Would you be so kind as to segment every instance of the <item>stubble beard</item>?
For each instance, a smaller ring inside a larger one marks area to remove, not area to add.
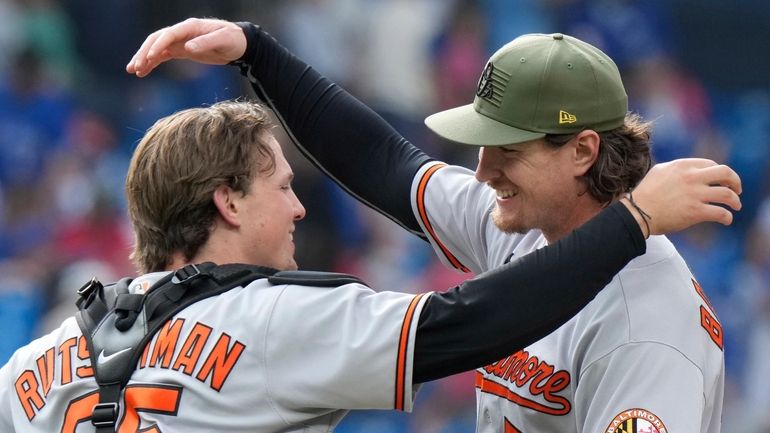
[[[491,214],[492,221],[498,229],[507,234],[525,234],[532,228],[524,226],[524,225],[514,217],[506,217],[496,204]]]

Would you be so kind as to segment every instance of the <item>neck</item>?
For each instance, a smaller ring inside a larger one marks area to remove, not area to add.
[[[211,232],[209,237],[205,244],[199,248],[194,257],[188,260],[183,253],[178,251],[173,254],[171,258],[171,262],[166,268],[167,271],[172,271],[180,268],[188,264],[194,264],[206,262],[212,262],[217,264],[238,263],[244,263],[248,261],[240,254],[236,243],[232,242],[234,237],[228,232],[215,227]]]
[[[540,228],[549,245],[565,237],[598,214],[604,207],[586,192],[567,212],[561,211],[561,218],[555,218],[550,226]]]

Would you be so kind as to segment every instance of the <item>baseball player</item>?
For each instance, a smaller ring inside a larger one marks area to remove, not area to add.
[[[444,264],[462,271],[484,272],[558,241],[609,204],[625,196],[650,225],[664,214],[649,212],[629,194],[650,166],[649,145],[650,125],[628,112],[627,97],[615,64],[603,52],[584,42],[562,34],[522,36],[498,50],[484,67],[473,104],[433,115],[425,123],[440,135],[455,142],[479,147],[479,163],[475,173],[428,159],[365,106],[295,57],[256,25],[192,19],[149,35],[126,69],[143,77],[161,62],[177,57],[218,64],[234,61],[250,79],[258,95],[273,103],[303,153],[360,199],[429,241]],[[669,241],[663,235],[648,238],[646,254],[630,262],[586,308],[546,337],[517,352],[510,352],[476,370],[478,432],[719,432],[724,380],[723,338],[721,325],[703,290]],[[739,210],[740,181],[731,169],[706,160],[692,159],[670,162],[666,168],[678,167],[683,177],[666,179],[672,189],[681,181],[699,184],[697,196],[685,195],[689,210],[725,224],[732,222],[731,213],[714,202]]]
[[[59,328],[18,350],[0,371],[0,431],[81,433],[94,431],[143,432],[251,432],[330,431],[350,409],[378,408],[411,411],[416,384],[489,364],[549,333],[588,303],[619,269],[645,250],[644,236],[648,229],[630,202],[616,203],[568,237],[551,246],[445,292],[414,295],[394,292],[376,292],[349,276],[297,272],[277,282],[262,278],[195,303],[171,317],[143,348],[132,377],[107,417],[93,376],[130,348],[99,353],[92,364],[89,344],[73,317],[65,320]],[[126,282],[126,300],[153,294],[153,286],[174,270],[201,262],[254,264],[279,270],[295,270],[293,234],[295,225],[306,213],[291,188],[293,173],[272,133],[268,114],[259,104],[225,102],[208,107],[182,111],[157,122],[146,134],[134,152],[126,183],[130,216],[137,239],[133,257],[143,275]],[[652,232],[689,225],[703,218],[688,216],[678,199],[689,187],[671,189],[654,179],[640,186],[639,205],[656,214]],[[673,216],[656,217],[671,205]],[[676,170],[662,170],[662,177]]]

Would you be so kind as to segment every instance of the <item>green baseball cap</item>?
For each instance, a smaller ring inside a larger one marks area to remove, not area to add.
[[[544,137],[547,134],[568,134],[590,129],[601,132],[622,126],[628,109],[628,99],[617,66],[608,56],[595,47],[576,38],[558,33],[522,35],[502,47],[489,60],[480,78],[473,104],[458,107],[434,114],[425,119],[425,124],[443,138],[462,144],[481,146],[499,146],[524,142]]]

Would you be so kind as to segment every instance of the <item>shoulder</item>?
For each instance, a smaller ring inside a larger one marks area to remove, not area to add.
[[[355,283],[365,285],[365,283],[355,276],[339,273],[312,271],[280,271],[269,277],[268,282],[275,285],[283,284],[284,285],[298,285],[318,287],[335,287]]]
[[[613,328],[616,344],[650,342],[659,343],[672,347],[697,365],[707,365],[710,359],[722,359],[722,347],[702,325],[704,312],[715,318],[714,313],[685,262],[668,239],[662,236],[657,236],[648,240],[648,252],[635,260],[622,270],[605,291],[596,298],[604,301],[596,307],[608,309],[602,313],[615,318],[609,328]]]
[[[6,365],[12,369],[14,365],[26,366],[33,360],[42,356],[47,352],[52,350],[55,352],[59,351],[63,347],[76,346],[79,337],[83,336],[73,315],[62,322],[60,326],[47,334],[35,339],[24,346],[16,350]],[[68,346],[67,341],[72,342]]]
[[[675,247],[665,235],[658,235],[649,237],[646,241],[647,249],[645,253],[631,261],[623,270],[628,271],[655,266],[660,266],[663,262],[670,261],[676,261],[679,255]]]
[[[413,196],[419,200],[424,196],[442,196],[465,197],[469,200],[480,201],[484,198],[493,198],[493,191],[477,180],[473,171],[465,167],[454,165],[448,165],[442,162],[435,161],[424,165],[416,173],[412,188]]]

